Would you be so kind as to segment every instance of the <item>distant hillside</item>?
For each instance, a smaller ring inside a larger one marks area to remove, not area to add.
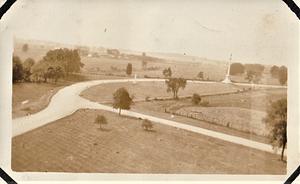
[[[15,39],[15,53],[20,57],[23,59],[26,59],[26,57],[32,57],[36,60],[42,59],[42,58],[46,53],[49,50],[59,48],[85,48],[91,52],[97,52],[104,53],[109,48],[99,47],[93,47],[82,45],[63,44],[61,43],[47,41],[33,40]],[[215,65],[223,65],[227,64],[227,61],[221,61],[204,58],[195,56],[191,56],[182,54],[174,53],[164,53],[150,52],[146,52],[146,55],[150,57],[162,59],[161,61],[170,62],[176,62],[201,63],[205,63]],[[120,53],[131,55],[142,56],[143,52],[139,51],[134,51],[123,49],[119,49]],[[22,52],[22,47],[24,44],[28,44],[29,46],[29,52],[27,53]]]

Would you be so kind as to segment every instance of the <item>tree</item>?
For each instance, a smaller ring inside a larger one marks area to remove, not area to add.
[[[243,64],[239,63],[232,63],[230,67],[230,75],[244,74],[243,73],[245,72],[245,68]]]
[[[45,75],[45,82],[47,82],[47,79],[54,79],[55,73],[55,71],[53,67],[51,66],[49,67],[48,67],[46,72]]]
[[[31,70],[33,66],[35,63],[34,59],[30,58],[28,58],[24,61],[23,65],[24,73],[24,80],[28,82],[29,80],[30,82],[30,77],[32,74]]]
[[[178,99],[178,92],[180,88],[184,89],[186,85],[187,82],[186,79],[180,78],[171,78],[165,81],[165,82],[167,85],[167,92],[171,92],[172,90],[173,96],[174,99]]]
[[[114,92],[113,97],[114,102],[113,103],[113,108],[119,109],[119,115],[121,115],[121,109],[130,109],[130,107],[133,101],[128,92],[125,88],[120,88]]]
[[[148,119],[144,119],[142,123],[142,128],[146,131],[150,131],[153,127],[153,123],[149,120]]]
[[[285,147],[286,147],[287,139],[287,100],[286,98],[275,101],[271,104],[271,108],[269,109],[267,113],[267,117],[265,119],[266,124],[270,127],[270,134],[271,142],[274,148],[279,147],[277,148],[282,148],[281,155],[281,160],[283,160]]]
[[[204,74],[201,70],[201,72],[199,72],[197,76],[198,78],[203,80],[204,78]]]
[[[256,73],[257,76],[262,76],[263,72],[265,68],[265,66],[260,64],[246,64],[244,65],[245,69],[246,72],[251,71],[255,73]]]
[[[199,94],[195,93],[194,93],[192,97],[192,103],[196,105],[197,105],[201,102],[201,98]]]
[[[58,80],[59,79],[63,77],[64,77],[65,72],[64,71],[62,67],[60,66],[56,66],[54,69],[54,82],[56,83]]]
[[[72,50],[65,48],[64,49],[60,48],[62,49],[49,50],[43,58],[42,62],[46,62],[49,65],[53,67],[54,66],[61,66],[67,75],[69,75],[69,73],[80,72],[80,70],[84,65],[85,64],[81,63],[81,59],[79,53],[77,49],[73,50]]]
[[[245,79],[249,81],[251,83],[258,83],[260,81],[261,75],[258,73],[252,70],[248,70],[246,74],[246,75]]]
[[[39,62],[32,66],[31,71],[32,74],[31,77],[33,81],[38,82],[44,81],[45,83],[47,80],[47,73],[49,66],[46,62],[43,62],[42,60],[40,61]]]
[[[273,78],[277,78],[279,74],[279,67],[275,65],[274,65],[270,68],[270,72]]]
[[[27,43],[22,46],[22,50],[23,52],[27,52],[29,48],[28,44]]]
[[[102,129],[101,125],[108,124],[106,117],[102,115],[97,115],[96,119],[95,119],[94,123],[99,124],[99,129],[102,130]]]
[[[13,56],[13,83],[18,82],[22,80],[23,80],[24,72],[23,66],[21,60],[18,56]]]
[[[170,67],[163,70],[163,75],[167,78],[171,77],[172,75],[172,71]]]
[[[282,66],[279,68],[278,79],[281,85],[284,85],[287,81],[288,74],[287,71],[288,73],[287,68],[288,67]]]
[[[130,63],[129,62],[126,68],[126,73],[127,75],[131,75],[132,73],[132,64]]]

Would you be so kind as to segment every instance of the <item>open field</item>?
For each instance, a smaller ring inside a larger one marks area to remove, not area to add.
[[[180,116],[187,117],[186,123],[192,119],[196,119],[207,122],[207,123],[220,125],[247,133],[256,135],[267,136],[268,130],[263,120],[266,115],[266,112],[270,105],[270,100],[274,101],[282,98],[286,98],[286,90],[282,89],[271,89],[267,90],[263,90],[251,91],[240,93],[224,95],[217,95],[202,97],[202,101],[208,101],[208,107],[203,107],[199,105],[194,105],[191,103],[191,99],[169,100],[145,102],[138,102],[134,104],[134,108],[139,112],[156,113],[164,114],[167,110],[168,114],[175,114]],[[237,135],[235,131],[234,135]]]
[[[285,174],[287,165],[279,160],[279,156],[265,152],[211,138],[160,124],[154,124],[154,131],[147,132],[142,129],[140,120],[117,115],[112,113],[96,110],[80,110],[72,115],[29,132],[13,138],[12,147],[12,169],[16,171],[29,171],[84,172],[139,173],[190,173],[239,174]],[[107,117],[109,124],[105,126],[105,131],[98,130],[98,125],[94,124],[94,120],[97,114],[101,114]]]
[[[63,85],[56,84],[42,83],[38,84],[34,83],[19,83],[13,85],[12,111],[12,114],[13,118],[24,116],[35,113],[45,108],[48,104],[51,98],[57,91],[63,87],[65,86]],[[22,104],[22,102],[24,102],[27,101],[29,102]]]
[[[88,89],[82,92],[81,96],[88,99],[92,101],[103,102],[107,103],[112,102],[113,96],[112,94],[120,87],[124,87],[128,90],[129,94],[134,96],[134,100],[137,101],[145,100],[147,98],[168,98],[172,97],[172,93],[168,93],[166,84],[163,82],[138,82],[135,84],[131,82],[123,83],[102,84]],[[187,84],[184,90],[180,89],[178,94],[181,96],[190,96],[194,93],[198,93],[200,95],[206,95],[211,94],[222,93],[235,92],[242,89],[242,87],[231,85],[222,84],[222,83],[203,84],[187,83]]]
[[[182,77],[192,79],[196,79],[198,74],[200,71],[204,72],[204,79],[207,80],[220,81],[224,78],[226,70],[226,65],[221,63],[217,64],[209,64],[204,60],[197,63],[193,62],[182,62],[174,60],[147,61],[147,68],[149,69],[143,70],[142,67],[142,61],[132,59],[128,60],[124,59],[119,59],[102,56],[103,57],[96,58],[82,57],[82,61],[85,65],[83,71],[89,73],[93,73],[121,75],[126,75],[126,67],[128,63],[132,64],[133,68],[132,75],[137,74],[138,77],[149,77],[160,78],[164,77],[162,71],[166,68],[170,67],[172,70],[172,76],[177,77]]]
[[[102,47],[100,48],[91,48],[91,53],[97,53],[99,57],[90,57],[81,55],[81,62],[85,64],[81,71],[85,74],[94,74],[98,75],[126,77],[126,72],[125,72],[127,64],[130,63],[133,65],[133,76],[135,73],[139,77],[150,77],[159,78],[163,77],[162,70],[169,67],[172,69],[172,73],[174,77],[182,77],[190,79],[197,79],[198,72],[203,72],[204,76],[204,80],[221,81],[223,80],[227,70],[227,61],[217,61],[199,57],[168,53],[148,53],[147,56],[152,56],[158,58],[156,59],[147,61],[147,69],[142,69],[142,60],[135,58],[113,58],[106,55],[106,49]],[[69,45],[56,43],[38,42],[40,41],[31,42],[23,40],[17,40],[14,49],[14,55],[19,56],[22,61],[30,57],[37,61],[41,60],[48,51],[52,49],[67,47],[68,48],[77,48],[80,46]],[[270,74],[270,66],[266,64],[260,83],[267,84],[279,85],[278,79],[272,78]],[[241,75],[231,76],[232,80],[236,82],[248,82],[245,78],[245,74]],[[137,56],[141,56],[142,52],[120,50],[121,54],[133,54]],[[23,43],[29,43],[29,49],[25,53],[22,49]]]
[[[205,120],[201,120],[181,115],[174,113],[165,113],[163,109],[161,107],[159,101],[152,101],[148,102],[139,102],[134,104],[132,108],[133,111],[153,116],[163,118],[169,120],[178,122],[194,126],[223,133],[230,135],[236,136],[263,143],[269,144],[270,142],[268,137],[258,135],[249,133],[250,132],[244,132],[237,129],[233,129],[232,127],[226,126],[221,125],[223,124],[218,124],[214,122],[210,122]]]
[[[222,95],[203,96],[201,101],[206,101],[209,107],[203,107],[192,104],[190,98],[186,98],[179,100],[155,100],[150,102],[144,99],[148,97],[152,99],[156,97],[163,98],[171,97],[165,90],[163,82],[137,82],[139,83],[109,84],[99,85],[82,92],[81,96],[90,100],[105,103],[112,103],[112,93],[120,87],[124,87],[128,90],[130,94],[134,96],[135,103],[133,107],[135,111],[143,113],[149,113],[158,117],[167,116],[174,114],[189,118],[181,122],[185,123],[193,119],[195,119],[206,122],[211,124],[224,126],[230,129],[234,129],[242,132],[260,136],[267,137],[269,133],[264,121],[266,116],[266,112],[269,107],[271,100],[275,101],[281,98],[286,98],[286,89],[260,89],[237,93]],[[209,95],[219,93],[233,92],[242,89],[234,85],[219,84],[187,84],[187,86],[184,90],[180,91],[180,96],[190,96],[194,93],[198,93],[201,95]],[[229,132],[236,136],[240,134],[236,132]],[[203,127],[203,123],[199,122],[199,126]],[[212,129],[221,129],[216,126]],[[208,128],[205,124],[204,127]]]
[[[192,106],[186,107],[181,108],[174,113],[184,116],[192,117],[192,118],[201,120],[228,127],[253,134],[264,136],[268,136],[269,130],[264,122],[264,118],[266,117],[267,113],[244,108],[234,107],[203,107]]]
[[[225,107],[238,107],[245,108],[262,111],[266,112],[267,110],[270,106],[271,102],[274,102],[282,98],[287,98],[287,89],[260,89],[256,90],[250,91],[243,93],[231,94],[222,96],[214,95],[216,96],[211,96],[203,97],[203,100],[208,101],[210,106]]]

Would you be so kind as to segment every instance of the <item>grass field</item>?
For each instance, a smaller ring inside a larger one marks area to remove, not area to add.
[[[139,77],[144,77],[146,76],[151,77],[155,77],[159,78],[164,77],[162,71],[166,68],[170,67],[172,70],[172,75],[175,77],[182,77],[192,79],[196,79],[198,74],[200,71],[204,72],[204,79],[219,81],[223,79],[225,75],[226,69],[226,65],[222,63],[216,64],[215,63],[211,64],[204,60],[197,63],[193,62],[183,62],[173,60],[155,61],[148,61],[147,70],[142,69],[142,60],[130,60],[110,58],[106,57],[94,58],[83,57],[81,61],[85,64],[84,71],[88,73],[96,73],[122,75],[126,75],[126,67],[128,63],[131,63],[133,67],[133,76],[135,73]],[[155,69],[149,69],[153,67]]]
[[[194,105],[191,103],[191,99],[169,100],[145,102],[136,102],[134,106],[135,109],[140,112],[145,112],[155,114],[157,113],[164,114],[166,110],[177,115],[185,117],[192,117],[186,119],[185,122],[191,121],[193,119],[197,119],[208,123],[220,125],[247,133],[263,136],[268,136],[268,129],[263,120],[266,115],[267,109],[269,109],[271,101],[273,101],[287,97],[286,90],[282,89],[270,89],[268,90],[263,90],[251,91],[240,93],[224,95],[217,95],[202,97],[202,101],[208,101],[208,107],[203,107],[200,105]],[[238,135],[236,131],[233,135]]]
[[[147,97],[152,98],[158,97],[161,98],[165,98],[172,97],[172,93],[168,93],[166,84],[163,82],[138,82],[135,84],[131,82],[125,83],[119,83],[103,84],[89,88],[81,93],[81,96],[90,100],[100,102],[105,102],[107,103],[112,102],[113,93],[120,87],[124,87],[128,90],[129,94],[134,96],[134,100],[140,101],[141,100],[145,100]],[[219,83],[211,84],[201,84],[187,83],[187,84],[184,90],[180,89],[178,94],[181,96],[190,96],[194,93],[197,93],[201,95],[205,95],[209,94],[235,92],[238,90],[242,89],[241,87]]]
[[[56,84],[42,83],[38,84],[34,83],[19,83],[13,85],[12,111],[12,114],[13,118],[24,116],[35,113],[45,108],[48,104],[51,98],[57,91],[63,87],[64,87],[64,85]],[[27,101],[28,99],[28,103],[24,104],[22,104],[22,102]]]
[[[250,134],[254,134],[263,136],[267,136],[269,132],[264,121],[265,116],[266,117],[267,113],[244,108],[234,107],[203,107],[192,106],[188,107],[183,107],[176,111],[176,113],[185,116],[190,116],[193,118],[225,126],[245,132],[249,132]]]
[[[17,171],[81,172],[124,173],[161,173],[234,174],[286,174],[286,163],[279,161],[279,156],[261,151],[211,138],[190,132],[159,124],[154,124],[154,131],[150,132],[144,131],[141,127],[141,121],[136,119],[116,115],[109,112],[90,110],[80,110],[72,115],[62,119],[13,138],[12,145],[12,170]],[[109,122],[104,131],[98,130],[98,125],[94,124],[94,120],[97,114],[101,114],[106,116]]]
[[[271,102],[287,96],[285,89],[261,89],[232,94],[207,96],[202,97],[202,101],[206,101],[209,107],[203,107],[192,104],[190,99],[184,98],[180,100],[155,100],[150,102],[145,100],[147,96],[153,99],[156,97],[163,98],[170,97],[171,94],[167,94],[164,82],[140,82],[136,84],[128,83],[105,84],[93,87],[81,93],[81,96],[90,100],[110,104],[112,101],[112,93],[120,87],[124,87],[128,90],[130,94],[134,96],[135,103],[133,107],[136,111],[143,113],[149,113],[154,116],[161,117],[165,114],[169,115],[166,111],[180,116],[191,117],[181,122],[185,123],[191,120],[191,118],[209,123],[223,126],[243,132],[260,136],[267,137],[269,133],[264,121],[267,110],[270,106]],[[216,84],[188,84],[186,88],[180,92],[180,96],[190,96],[194,93],[199,93],[200,95],[204,95],[220,93],[234,92],[241,88],[234,85],[229,85],[218,83]],[[236,132],[230,132],[234,135],[240,135]],[[217,126],[212,129],[219,129]],[[199,125],[203,127],[203,123]]]
[[[260,90],[247,91],[249,92],[242,93],[232,94],[221,96],[215,95],[217,96],[211,96],[203,97],[203,100],[208,101],[210,105],[210,106],[225,107],[238,107],[245,108],[262,111],[266,112],[272,102],[276,101],[282,98],[287,98],[287,89],[258,89]]]

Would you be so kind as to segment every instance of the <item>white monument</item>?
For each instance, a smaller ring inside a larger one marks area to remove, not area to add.
[[[136,75],[135,73],[134,78],[133,84],[136,84],[137,80],[136,82],[137,77],[137,73]]]
[[[230,77],[230,70],[232,57],[232,53],[230,56],[230,60],[229,60],[227,72],[225,78],[222,82],[228,84],[228,83],[232,83]]]

